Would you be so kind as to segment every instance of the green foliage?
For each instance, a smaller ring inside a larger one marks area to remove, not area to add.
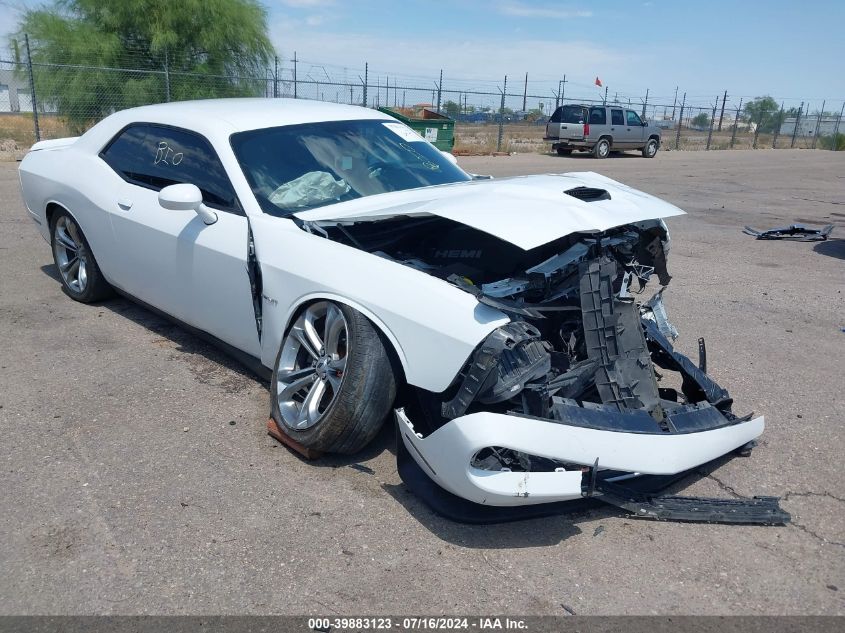
[[[691,125],[695,127],[702,128],[709,128],[710,122],[710,118],[706,112],[701,112],[691,119]]]
[[[28,10],[19,26],[18,42],[29,33],[33,63],[52,65],[35,67],[36,92],[41,101],[53,103],[77,130],[115,110],[142,104],[166,101],[167,83],[164,70],[168,69],[171,100],[261,94],[264,80],[255,80],[263,75],[274,51],[267,35],[266,12],[257,0],[58,0],[52,7]]]
[[[760,133],[772,133],[775,129],[779,129],[787,118],[797,116],[798,112],[798,108],[790,108],[781,112],[781,107],[771,96],[763,96],[747,102],[744,108],[745,119],[749,122],[758,123]]]
[[[831,150],[835,148],[838,151],[845,151],[845,134],[841,133],[837,133],[836,135],[822,136],[818,139],[819,148],[824,149]]]
[[[452,118],[458,115],[462,112],[462,108],[461,104],[455,102],[450,100],[448,100],[443,104],[442,109],[446,115]]]

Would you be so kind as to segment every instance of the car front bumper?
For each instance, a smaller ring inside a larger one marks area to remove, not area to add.
[[[763,432],[765,419],[761,416],[744,422],[729,423],[713,428],[668,433],[634,432],[591,428],[559,421],[487,412],[479,412],[455,418],[425,437],[415,432],[413,424],[403,409],[396,409],[395,416],[404,446],[426,475],[441,487],[459,497],[481,505],[506,506],[533,505],[578,499],[584,496],[585,471],[597,469],[644,475],[674,475],[711,461],[751,442]],[[481,470],[472,466],[473,457],[485,447],[500,447],[581,466],[585,469],[557,470],[553,472],[521,472]]]

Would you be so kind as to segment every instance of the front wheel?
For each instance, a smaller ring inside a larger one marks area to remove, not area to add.
[[[649,139],[648,143],[643,147],[642,152],[643,157],[650,158],[654,158],[658,150],[658,143],[656,139]]]
[[[602,137],[596,144],[593,149],[593,156],[599,159],[603,159],[607,158],[610,152],[610,143],[608,139]]]
[[[305,447],[324,452],[351,454],[360,450],[376,436],[389,412],[396,394],[396,380],[388,353],[378,331],[364,315],[348,306],[328,301],[320,301],[305,307],[283,338],[274,370],[271,387],[273,417],[283,431]]]
[[[63,209],[56,213],[51,222],[51,243],[55,264],[60,274],[63,291],[74,300],[84,303],[89,303],[103,299],[111,294],[111,287],[102,274],[86,239],[81,229],[73,217]]]

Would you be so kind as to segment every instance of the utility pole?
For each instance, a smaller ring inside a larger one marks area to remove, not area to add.
[[[293,53],[293,98],[298,100],[296,81],[296,50]],[[363,94],[368,94],[365,90]]]
[[[28,36],[28,34],[25,34],[25,41],[27,56],[27,61],[29,77],[30,90],[33,113],[34,132],[36,142],[41,140],[40,128],[39,123],[37,107],[37,102],[35,88],[30,46]]]
[[[607,105],[608,88],[609,87],[605,86],[605,93],[603,103],[603,105]]]
[[[720,115],[718,126],[718,131],[722,132],[722,126],[724,114],[727,95],[727,90],[725,90],[722,101],[722,105]]]
[[[526,72],[525,75],[524,87],[523,102],[522,111],[525,112],[527,108],[527,88],[528,76],[528,72]]]
[[[560,92],[561,96],[561,103],[563,102],[565,95],[565,85],[567,82],[566,75],[565,73],[563,79],[561,83],[561,88]]]

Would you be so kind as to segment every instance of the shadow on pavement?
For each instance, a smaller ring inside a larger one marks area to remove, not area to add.
[[[813,250],[817,253],[840,259],[845,259],[845,239],[828,239],[828,240],[820,242],[814,245]]]

